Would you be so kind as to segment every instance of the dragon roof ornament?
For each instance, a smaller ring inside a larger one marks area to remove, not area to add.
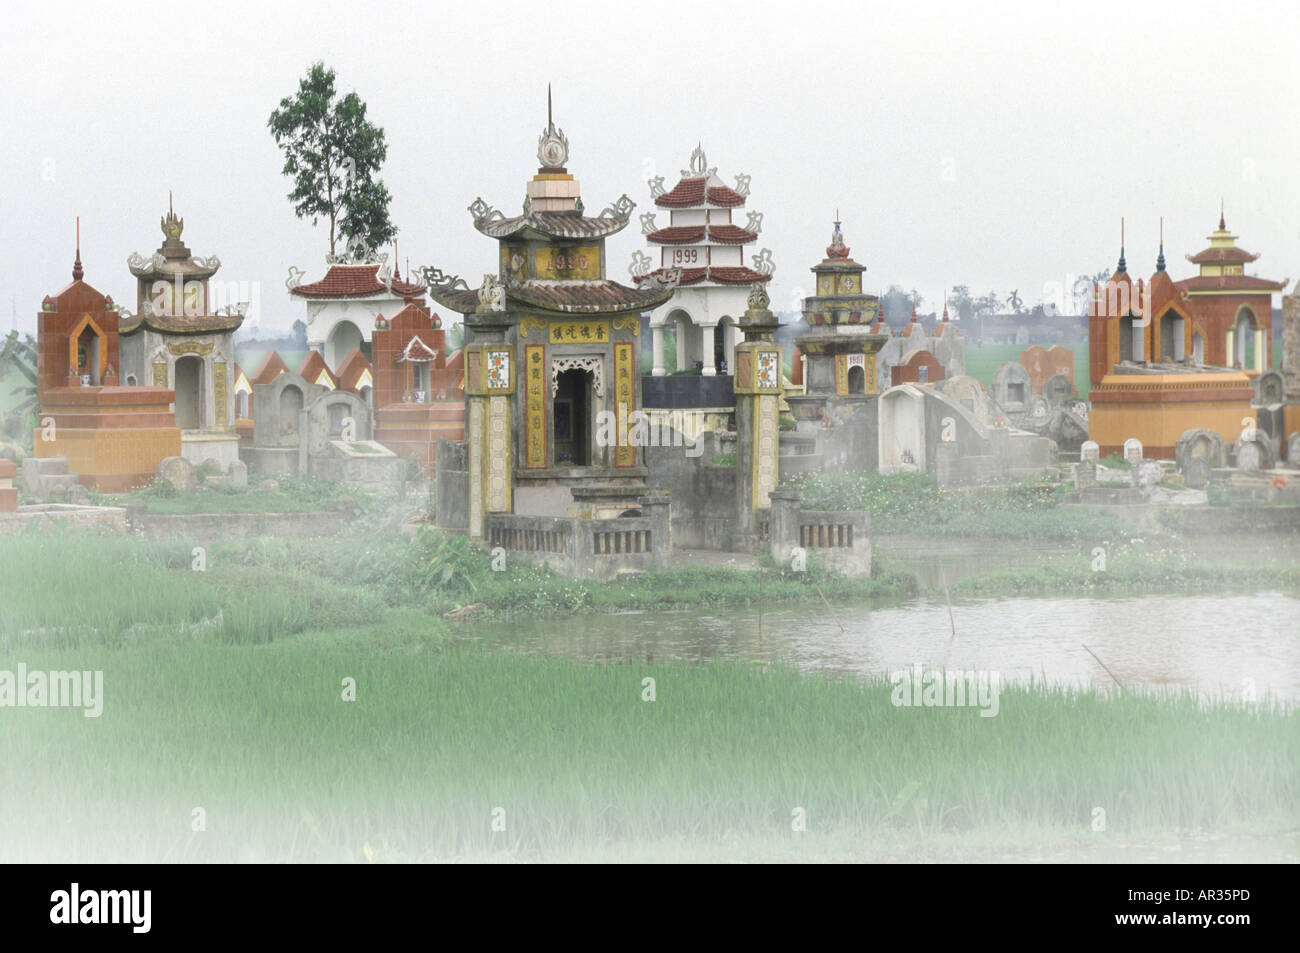
[[[448,292],[458,290],[471,290],[465,280],[456,275],[445,274],[441,269],[434,266],[422,266],[415,270],[421,282],[431,291]]]

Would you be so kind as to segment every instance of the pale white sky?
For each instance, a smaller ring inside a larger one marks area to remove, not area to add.
[[[1128,264],[1135,275],[1154,270],[1159,215],[1165,217],[1166,252],[1176,279],[1192,273],[1183,255],[1201,249],[1225,198],[1228,224],[1260,258],[1257,274],[1300,278],[1300,87],[1293,59],[1300,18],[1294,3],[998,4],[996,15],[970,4],[552,3],[479,3],[28,4],[8,8],[0,48],[5,107],[0,119],[1,325],[33,329],[41,298],[70,280],[75,215],[80,215],[86,280],[118,300],[133,301],[126,256],[159,246],[158,220],[172,188],[194,254],[221,256],[223,280],[258,283],[264,319],[286,325],[304,312],[283,290],[290,264],[318,278],[327,248],[326,229],[294,218],[266,118],[316,58],[336,68],[340,90],[356,89],[388,136],[389,157],[381,175],[392,193],[401,264],[435,264],[475,285],[495,267],[495,243],[474,231],[466,207],[477,196],[515,215],[534,171],[548,79],[588,210],[597,211],[626,191],[644,212],[651,207],[646,179],[661,173],[671,186],[698,140],[728,183],[738,171],[752,174],[751,208],[765,213],[761,242],[775,253],[774,306],[786,310],[809,285],[808,267],[822,257],[837,206],[855,258],[867,265],[867,288],[916,287],[934,309],[947,285],[966,283],[976,292],[1017,290],[1030,306],[1079,273],[1114,265],[1120,215],[1128,217]],[[610,242],[609,276],[625,283],[632,250],[644,247],[635,219]]]

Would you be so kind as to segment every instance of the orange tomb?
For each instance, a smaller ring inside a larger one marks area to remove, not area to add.
[[[66,456],[69,468],[85,486],[107,492],[120,492],[152,481],[158,462],[169,456],[181,456],[181,434],[171,408],[175,392],[165,387],[118,387],[119,347],[119,317],[111,300],[84,282],[78,246],[72,282],[54,296],[46,296],[38,320],[38,396],[40,419],[33,443],[35,458]]]

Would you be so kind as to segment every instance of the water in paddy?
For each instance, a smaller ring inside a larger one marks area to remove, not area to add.
[[[475,624],[465,635],[479,642],[532,654],[558,655],[590,660],[628,658],[652,660],[732,658],[782,660],[806,669],[820,668],[867,673],[887,673],[920,664],[999,672],[1004,681],[1040,680],[1081,686],[1114,684],[1103,666],[1082,647],[1086,644],[1124,684],[1135,686],[1184,686],[1210,696],[1241,698],[1246,688],[1292,702],[1300,700],[1300,600],[1277,592],[1242,596],[1147,596],[1119,599],[1071,598],[1020,598],[958,602],[950,612],[945,602],[920,601],[884,607],[854,606],[783,608],[760,615],[754,611],[654,611]]]

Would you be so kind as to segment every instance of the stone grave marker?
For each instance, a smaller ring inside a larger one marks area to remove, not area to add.
[[[1043,394],[1050,405],[1054,407],[1066,404],[1074,397],[1073,383],[1062,374],[1055,374],[1047,379],[1043,387]]]
[[[1183,468],[1183,474],[1186,486],[1191,489],[1202,489],[1208,484],[1211,474],[1211,467],[1209,461],[1200,457],[1193,457],[1187,461]]]
[[[155,479],[167,479],[179,493],[194,493],[197,486],[195,469],[192,463],[183,457],[174,456],[165,458],[157,465]]]
[[[1260,445],[1254,440],[1242,441],[1237,451],[1237,468],[1244,471],[1258,471],[1262,469],[1264,461]]]
[[[1083,491],[1097,486],[1097,465],[1095,461],[1083,459],[1075,468],[1075,491]]]
[[[1131,467],[1130,474],[1131,484],[1147,494],[1163,479],[1163,468],[1159,462],[1154,460],[1139,460]]]

